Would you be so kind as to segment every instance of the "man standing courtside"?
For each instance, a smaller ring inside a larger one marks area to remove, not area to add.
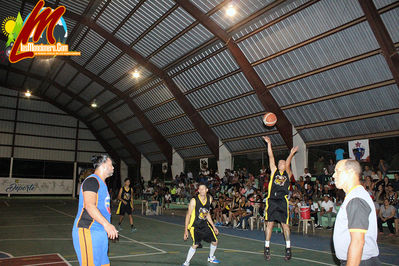
[[[92,156],[93,166],[95,170],[93,174],[87,177],[82,184],[79,199],[78,212],[73,227],[72,234],[74,247],[80,265],[96,265],[94,266],[110,265],[108,254],[108,238],[113,239],[118,238],[118,233],[116,229],[110,222],[111,215],[110,206],[110,198],[105,180],[113,174],[114,168],[112,164],[112,160],[106,155]]]
[[[265,136],[264,139],[267,143],[268,154],[269,158],[269,164],[271,172],[271,178],[268,187],[268,192],[266,200],[265,216],[265,220],[267,223],[267,227],[265,231],[265,239],[264,256],[266,260],[271,260],[270,249],[270,241],[273,227],[275,221],[280,222],[282,226],[286,243],[286,250],[284,260],[290,260],[292,255],[291,250],[289,220],[289,207],[288,196],[289,180],[292,175],[291,166],[291,161],[298,148],[298,147],[292,148],[289,155],[286,160],[279,160],[278,167],[276,166],[270,138]]]
[[[339,210],[335,224],[333,238],[335,251],[337,258],[341,261],[341,265],[353,266],[354,265],[382,265],[378,258],[379,252],[377,241],[377,218],[374,204],[369,194],[360,183],[360,179],[362,171],[360,164],[354,160],[340,160],[336,166],[334,176],[337,188],[345,191],[346,195],[345,199]]]

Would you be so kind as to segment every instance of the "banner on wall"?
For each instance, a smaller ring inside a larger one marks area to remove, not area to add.
[[[0,194],[62,194],[66,194],[71,195],[73,191],[73,180],[57,179],[38,179],[16,178],[0,178]]]
[[[358,140],[350,141],[348,142],[349,158],[351,159],[355,159],[360,162],[369,162],[370,160],[370,156],[369,141],[368,139],[364,139],[362,140]]]
[[[165,174],[168,172],[168,164],[169,163],[165,162],[163,163],[162,164],[162,173]]]
[[[200,161],[200,170],[202,171],[206,171],[208,168],[208,158],[201,158]]]

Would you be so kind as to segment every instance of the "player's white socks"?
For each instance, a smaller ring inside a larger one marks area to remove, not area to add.
[[[270,247],[270,241],[265,241],[265,247]]]
[[[190,262],[196,251],[197,250],[191,247],[190,248],[187,255],[186,262]]]
[[[290,241],[286,241],[286,248],[290,248]]]
[[[211,243],[210,248],[209,257],[212,258],[213,257],[216,250],[217,246],[215,246],[212,244]]]

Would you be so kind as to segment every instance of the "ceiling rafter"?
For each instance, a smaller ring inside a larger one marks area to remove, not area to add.
[[[358,1],[364,12],[367,20],[381,49],[386,62],[395,80],[399,89],[399,52],[396,48],[389,33],[386,28],[380,16],[379,12],[375,6],[372,0],[358,0]]]
[[[175,0],[185,10],[211,32],[226,44],[230,52],[239,66],[242,72],[251,86],[256,92],[259,99],[266,111],[270,111],[276,114],[278,118],[276,125],[287,147],[291,148],[293,144],[292,129],[293,127],[265,85],[244,54],[229,34],[225,31],[215,22],[209,17],[205,15],[202,11],[189,1]]]
[[[127,138],[105,113],[102,110],[98,109],[95,111],[98,112],[111,129],[121,142],[126,147],[128,151],[131,155],[133,159],[138,163],[141,159],[141,154],[136,148]],[[9,70],[15,73],[21,74],[36,79],[41,80],[45,77],[35,74],[31,73],[11,67],[9,67]],[[75,95],[73,92],[54,81],[52,81],[51,84],[71,97]],[[84,105],[90,106],[85,100],[80,97],[78,97],[75,99]],[[1,70],[7,67],[0,65]]]

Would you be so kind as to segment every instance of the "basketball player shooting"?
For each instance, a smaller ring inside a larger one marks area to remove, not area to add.
[[[269,163],[271,171],[271,176],[268,187],[268,192],[266,200],[265,217],[265,222],[267,222],[267,228],[265,231],[265,241],[264,256],[266,260],[270,260],[271,257],[270,252],[270,242],[274,221],[280,222],[282,226],[286,243],[285,260],[290,260],[292,256],[290,244],[289,212],[288,191],[290,178],[292,174],[291,168],[290,166],[292,158],[299,148],[297,147],[292,148],[289,155],[286,160],[279,160],[277,168],[273,154],[271,141],[269,137],[265,136],[263,138],[268,145],[267,150],[268,148]]]

